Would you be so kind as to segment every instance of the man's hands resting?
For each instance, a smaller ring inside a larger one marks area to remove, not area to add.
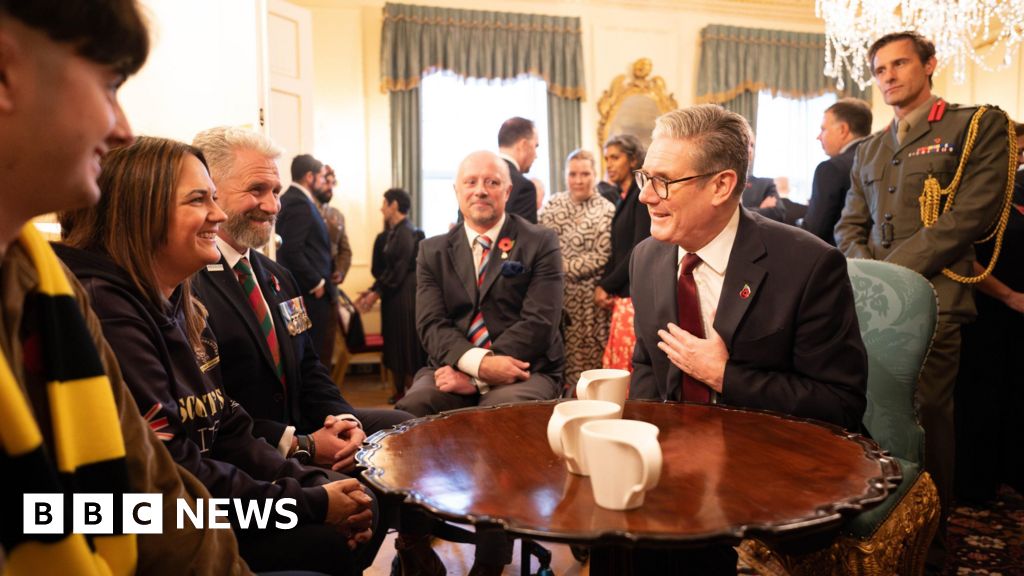
[[[479,379],[491,386],[507,385],[526,380],[531,376],[528,370],[530,364],[510,356],[490,354],[484,357],[479,366]],[[472,379],[468,374],[450,366],[443,366],[435,370],[434,377],[436,386],[440,391],[465,395],[476,393],[477,388]]]
[[[354,468],[355,456],[366,436],[356,421],[339,419],[334,416],[327,416],[323,427],[311,435],[316,446],[316,451],[313,461],[316,465],[338,471],[347,471]]]
[[[372,535],[371,529],[373,520],[371,505],[372,499],[363,486],[356,479],[346,479],[328,483],[323,486],[328,496],[328,505],[325,523],[333,527],[346,536],[349,548],[353,549],[359,544],[369,541]]]

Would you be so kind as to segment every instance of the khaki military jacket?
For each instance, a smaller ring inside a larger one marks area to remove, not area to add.
[[[1006,116],[997,109],[990,109],[982,117],[976,142],[967,164],[951,211],[942,214],[932,227],[926,229],[921,222],[919,198],[926,178],[934,175],[945,189],[956,173],[971,118],[978,108],[948,104],[940,119],[932,121],[926,119],[913,125],[901,145],[897,144],[895,133],[891,126],[869,137],[858,149],[851,172],[851,185],[841,217],[835,229],[837,246],[847,257],[884,260],[910,268],[931,280],[938,296],[940,321],[960,323],[971,320],[975,315],[972,286],[957,283],[941,273],[944,267],[965,276],[973,276],[974,242],[988,235],[998,216],[1008,177],[1008,137]],[[930,108],[937,97],[924,104]]]

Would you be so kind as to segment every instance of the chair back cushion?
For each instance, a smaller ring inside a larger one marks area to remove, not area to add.
[[[919,422],[915,401],[915,393],[919,375],[933,338],[937,314],[937,297],[931,284],[921,275],[907,268],[882,261],[849,259],[848,266],[860,329],[869,361],[867,406],[863,422],[872,437],[882,447],[898,458],[917,463],[924,462],[924,431]]]

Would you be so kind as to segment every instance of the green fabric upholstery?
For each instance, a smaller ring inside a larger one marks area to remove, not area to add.
[[[860,329],[869,360],[867,407],[863,422],[873,439],[899,461],[903,476],[900,486],[881,504],[851,520],[843,530],[858,537],[868,537],[885,519],[921,473],[924,456],[924,431],[919,422],[915,401],[915,393],[919,374],[934,335],[937,313],[937,298],[931,284],[922,276],[904,267],[880,261],[849,259],[848,264]]]

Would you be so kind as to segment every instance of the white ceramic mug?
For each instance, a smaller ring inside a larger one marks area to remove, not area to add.
[[[595,369],[582,372],[577,384],[576,391],[578,398],[585,400],[602,400],[616,403],[620,408],[619,415],[620,417],[627,398],[631,375],[629,371],[617,369]]]
[[[582,449],[588,463],[595,502],[601,507],[616,510],[626,510],[636,508],[643,504],[645,493],[657,485],[662,469],[662,452],[657,439],[660,430],[654,424],[633,420],[602,420],[586,422],[581,428]]]
[[[598,419],[618,418],[621,410],[619,406],[611,402],[592,400],[572,400],[556,404],[547,427],[547,435],[550,447],[557,456],[565,460],[569,472],[586,476],[588,471],[584,455],[580,449],[580,427],[586,422]]]

